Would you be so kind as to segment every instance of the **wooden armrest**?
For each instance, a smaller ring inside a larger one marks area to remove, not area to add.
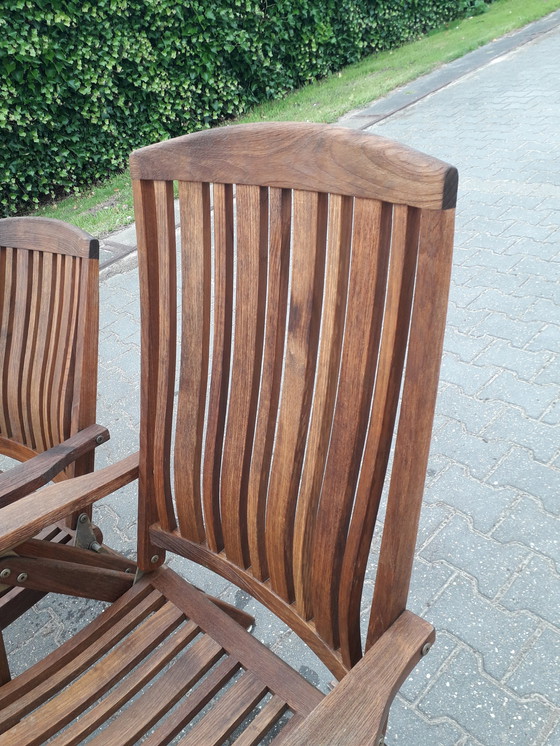
[[[315,743],[324,746],[374,745],[378,744],[392,700],[403,682],[421,657],[424,646],[435,639],[435,629],[427,622],[409,611],[404,611],[395,622],[370,649],[364,657],[299,725],[291,730],[284,739],[281,735],[277,742],[283,746],[308,746]]]
[[[138,461],[139,453],[135,453],[112,465],[98,471],[48,486],[37,492],[24,496],[17,501],[0,509],[0,553],[15,546],[32,537],[42,529],[74,512],[82,510],[87,506],[137,478],[138,474]]]
[[[36,490],[50,481],[68,465],[83,455],[109,439],[109,431],[100,425],[94,424],[82,430],[61,443],[43,452],[23,463],[19,464],[0,474],[0,508],[1,508]]]

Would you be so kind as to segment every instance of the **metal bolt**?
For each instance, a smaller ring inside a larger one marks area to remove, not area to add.
[[[421,650],[421,656],[424,657],[430,650],[432,646],[432,644],[428,642],[429,643],[425,643]]]
[[[80,523],[84,523],[88,521],[88,515],[86,514],[81,514],[78,519]]]
[[[150,560],[152,564],[156,564],[159,560],[159,556],[157,555],[153,555]]]
[[[100,542],[94,541],[89,545],[89,550],[96,552],[100,552],[102,548],[101,544],[98,543]]]
[[[377,746],[386,746],[386,743],[383,735],[381,735],[378,740],[377,742]]]
[[[23,583],[27,580],[28,576],[28,574],[24,572],[21,572],[17,577],[17,582],[19,583]]]
[[[100,435],[96,437],[96,442],[98,445],[103,443],[104,441],[104,436],[102,435]]]
[[[6,568],[0,571],[0,578],[8,578],[11,574],[11,570],[8,568]]]

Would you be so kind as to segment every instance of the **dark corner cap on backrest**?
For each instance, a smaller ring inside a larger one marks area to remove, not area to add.
[[[450,166],[445,177],[442,204],[442,209],[453,209],[456,207],[459,177],[457,168]]]
[[[405,204],[422,209],[448,209],[454,207],[456,198],[457,171],[447,163],[402,144],[375,134],[360,132],[344,127],[312,123],[266,122],[223,127],[200,131],[144,147],[133,152],[129,158],[132,180],[182,181],[247,184],[333,193]]]
[[[56,219],[33,217],[14,217],[0,219],[0,245],[18,249],[38,250],[99,260],[99,241],[86,232],[72,225]]]

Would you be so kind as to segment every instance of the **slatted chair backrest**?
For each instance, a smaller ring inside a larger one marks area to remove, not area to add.
[[[162,561],[161,547],[176,551],[222,574],[266,604],[298,632],[339,678],[361,657],[360,612],[363,582],[398,412],[400,416],[376,585],[366,645],[371,645],[405,608],[427,460],[439,369],[450,271],[457,175],[453,167],[382,138],[335,127],[287,123],[236,126],[190,135],[141,149],[131,155],[141,276],[142,328],[142,377],[140,562],[146,569]],[[178,181],[182,282],[180,328],[176,326],[176,225],[173,181]],[[176,366],[176,335],[182,338]]]
[[[37,218],[7,218],[0,221],[0,364],[2,368],[0,383],[0,452],[21,461],[58,444],[95,421],[97,375],[99,243],[86,233],[61,221]],[[93,468],[93,451],[80,458],[56,478],[64,478],[88,472]]]

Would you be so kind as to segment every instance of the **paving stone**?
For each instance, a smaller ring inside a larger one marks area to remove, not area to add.
[[[528,418],[517,408],[509,406],[503,409],[491,423],[484,428],[484,434],[490,438],[496,438],[515,443],[532,451],[535,460],[547,463],[553,458],[560,448],[560,438],[559,428],[544,422]]]
[[[501,371],[499,375],[483,387],[478,394],[479,398],[485,400],[498,400],[521,407],[530,417],[537,418],[543,415],[552,402],[558,397],[558,389],[553,386],[535,386],[519,379],[509,371]]]
[[[448,722],[433,723],[405,703],[401,698],[397,697],[391,709],[390,714],[386,740],[387,744],[401,744],[405,746],[436,746],[454,746],[461,734],[460,729]]]
[[[471,396],[467,396],[457,385],[449,385],[438,393],[437,412],[464,424],[467,430],[474,435],[479,434],[502,412],[506,409],[506,404],[499,402],[483,401]]]
[[[484,479],[496,466],[511,448],[510,444],[500,440],[477,436],[470,433],[459,423],[450,421],[444,428],[432,437],[431,452],[435,455],[443,455],[451,460],[465,465],[473,476],[479,479]]]
[[[501,289],[490,288],[483,291],[473,298],[469,305],[469,309],[495,311],[506,314],[511,318],[516,318],[520,319],[525,316],[529,321],[530,317],[526,314],[536,301],[532,296],[523,297],[519,295],[515,296],[508,293]],[[474,292],[478,289],[473,288]]]
[[[475,337],[464,334],[449,325],[446,331],[444,343],[444,348],[446,352],[451,352],[462,361],[468,363],[481,354],[492,342],[492,337],[480,336]]]
[[[553,625],[558,625],[560,618],[560,579],[553,562],[535,555],[524,569],[501,599],[501,603],[507,608],[511,610],[523,609],[530,612],[534,615],[549,622]]]
[[[537,620],[525,612],[512,613],[498,606],[477,592],[474,581],[457,575],[430,607],[425,616],[437,629],[446,631],[479,652],[482,658],[484,670],[498,680],[502,678],[534,632],[537,626]],[[507,630],[507,644],[504,644],[504,630]]]
[[[489,598],[494,598],[499,590],[519,567],[528,554],[526,549],[500,542],[472,530],[466,519],[460,516],[454,516],[421,551],[421,556],[430,562],[445,562],[447,566],[457,567],[467,573],[477,582],[478,591]]]
[[[550,349],[547,347],[534,347],[528,344],[535,339],[543,326],[542,322],[534,321],[530,322],[510,318],[505,314],[497,312],[492,312],[478,311],[482,314],[485,314],[484,319],[474,328],[470,330],[470,333],[488,334],[508,341],[515,346],[520,347],[528,346],[529,349]]]
[[[511,542],[516,541],[524,544],[530,549],[546,555],[556,563],[558,572],[560,572],[560,518],[545,511],[535,500],[524,497],[513,507],[508,510],[505,518],[491,534],[501,541]]]
[[[547,628],[524,658],[521,664],[507,681],[507,685],[513,689],[518,695],[532,695],[536,693],[541,695],[547,700],[560,708],[560,634]]]
[[[432,564],[429,562],[423,561],[421,557],[417,557],[414,564],[409,593],[408,608],[422,616],[425,609],[430,607],[436,595],[455,572],[455,568]]]
[[[518,378],[528,381],[537,375],[552,358],[549,352],[536,352],[520,349],[501,339],[496,339],[482,351],[474,361],[476,365],[491,365],[500,367],[514,372]],[[544,380],[539,383],[554,382]]]
[[[480,672],[474,654],[469,651],[460,651],[443,675],[439,677],[435,684],[419,702],[418,709],[432,717],[448,717],[452,714],[454,720],[466,731],[471,734],[484,746],[523,746],[537,743],[540,734],[545,726],[551,711],[549,707],[537,700],[522,700],[513,695],[506,694],[499,684]]]
[[[534,382],[538,384],[560,384],[560,355],[555,355],[543,368],[535,378]]]
[[[537,461],[525,449],[515,448],[512,451],[493,473],[490,478],[491,483],[495,485],[509,485],[539,499],[546,510],[556,515],[560,514],[560,473],[553,466],[546,466]]]
[[[541,417],[542,421],[548,424],[555,425],[560,424],[560,399],[549,406],[546,411],[542,418]]]
[[[490,382],[497,372],[497,368],[490,366],[485,367],[474,365],[468,365],[454,355],[449,353],[444,353],[442,361],[441,372],[440,374],[443,381],[457,385],[467,394],[473,395]]]
[[[511,507],[515,501],[517,494],[515,490],[510,488],[497,488],[476,479],[469,474],[467,468],[457,464],[452,464],[427,490],[425,500],[439,503],[443,503],[471,517],[474,527],[480,531],[487,533],[495,526],[498,521]]]
[[[560,331],[557,325],[553,324],[550,324],[537,332],[527,345],[527,348],[531,350],[542,350],[551,351],[556,353],[560,352]]]

